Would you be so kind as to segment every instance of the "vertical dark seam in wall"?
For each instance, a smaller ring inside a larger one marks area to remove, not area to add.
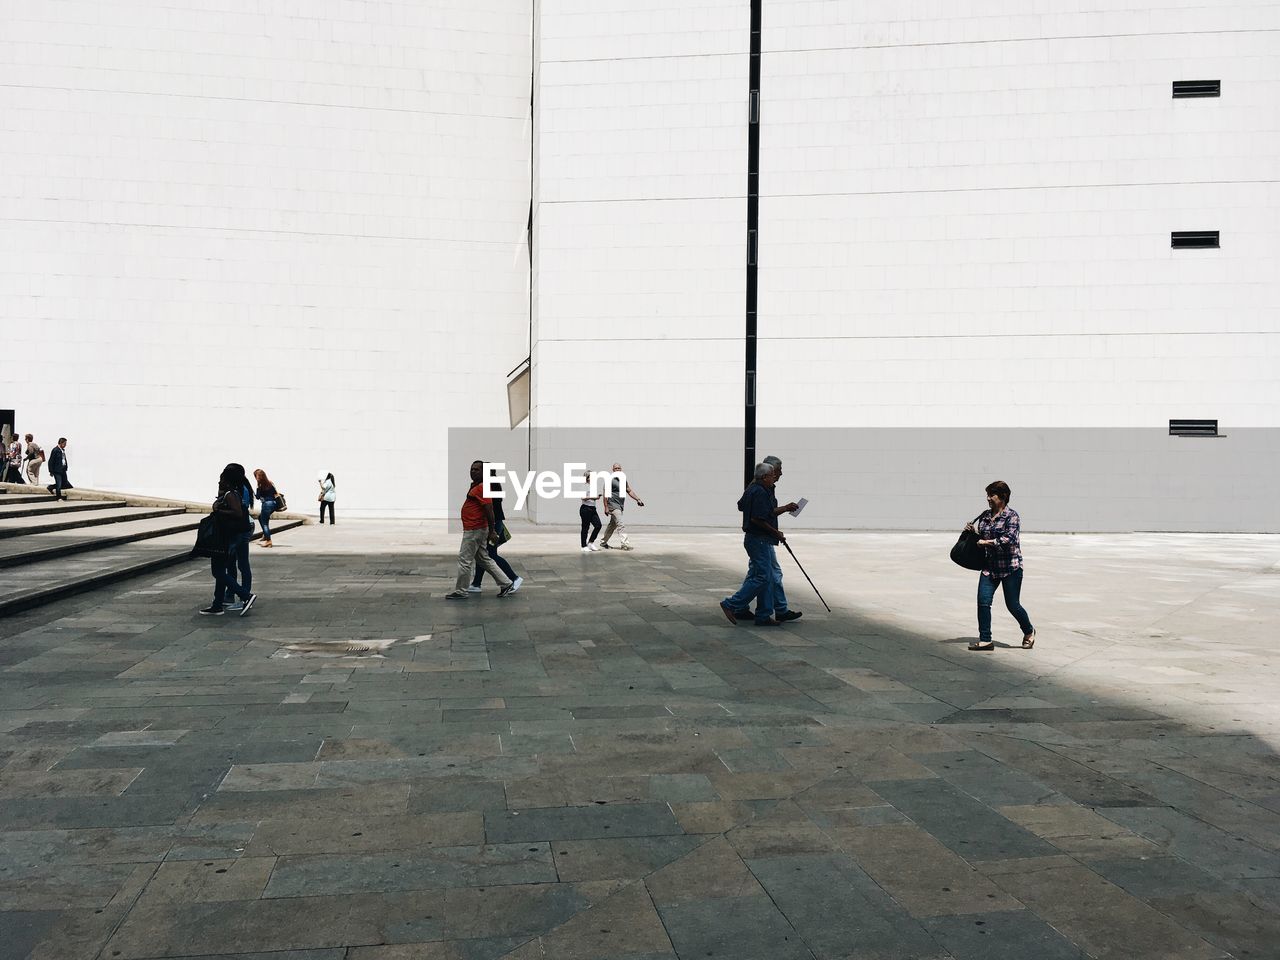
[[[746,257],[744,442],[744,483],[751,483],[756,462],[757,342],[758,265],[760,244],[759,223],[759,201],[761,41],[762,0],[751,0],[750,54],[749,58],[748,125]]]

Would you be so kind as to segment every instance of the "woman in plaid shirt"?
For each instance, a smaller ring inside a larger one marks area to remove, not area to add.
[[[979,578],[977,606],[979,640],[969,644],[968,650],[989,651],[994,649],[991,622],[991,607],[997,587],[1003,587],[1005,606],[1018,622],[1023,632],[1022,647],[1029,650],[1034,646],[1036,634],[1028,616],[1019,599],[1023,573],[1023,562],[1020,547],[1020,517],[1008,505],[1011,493],[1008,483],[997,480],[986,487],[989,510],[966,528],[979,534],[978,545],[984,548],[986,563]]]

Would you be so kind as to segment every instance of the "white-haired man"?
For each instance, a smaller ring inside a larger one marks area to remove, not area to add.
[[[640,499],[626,478],[619,463],[614,463],[612,467],[613,476],[610,480],[609,488],[605,493],[606,527],[599,543],[605,549],[612,549],[609,541],[612,534],[617,532],[619,536],[619,549],[626,551],[632,550],[624,523],[623,512],[627,496],[633,498],[639,507],[644,507],[644,501]]]

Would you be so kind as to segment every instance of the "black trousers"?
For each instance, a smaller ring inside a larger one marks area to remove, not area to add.
[[[320,523],[323,524],[325,515],[326,508],[328,509],[330,525],[334,525],[334,502],[321,500],[320,503]]]
[[[6,463],[4,474],[5,474],[5,482],[24,484],[27,482],[22,475],[22,469],[20,465],[12,465]]]
[[[580,507],[581,529],[580,538],[582,547],[586,547],[589,542],[594,543],[600,531],[602,524],[597,507],[593,504],[584,504]],[[588,540],[588,531],[589,527],[592,531]]]

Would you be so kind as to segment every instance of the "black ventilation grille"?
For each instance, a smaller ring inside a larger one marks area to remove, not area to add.
[[[1193,437],[1218,437],[1218,421],[1214,419],[1170,419],[1169,424],[1169,432],[1170,436]]]
[[[1220,248],[1220,236],[1219,231],[1172,231],[1171,236],[1171,248],[1176,249],[1209,248]]]
[[[1221,80],[1192,80],[1190,81],[1172,81],[1172,98],[1188,98],[1221,97]]]

